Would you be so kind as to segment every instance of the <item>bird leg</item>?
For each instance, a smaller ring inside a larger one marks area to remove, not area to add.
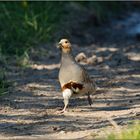
[[[63,92],[64,104],[64,108],[58,113],[64,113],[65,112],[69,102],[70,97],[71,97],[73,92],[72,91],[71,89],[65,89]]]
[[[58,113],[64,113],[65,112],[69,102],[69,99],[64,99],[64,108]]]
[[[88,92],[88,97],[87,97],[89,105],[91,106],[92,104],[92,100],[89,93]]]

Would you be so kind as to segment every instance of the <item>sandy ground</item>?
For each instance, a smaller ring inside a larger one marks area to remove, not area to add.
[[[63,107],[63,100],[58,80],[58,74],[60,63],[60,52],[56,49],[54,45],[46,45],[36,48],[32,52],[31,59],[32,63],[29,67],[24,69],[14,65],[9,65],[8,70],[8,79],[13,82],[13,86],[10,90],[10,93],[0,98],[0,139],[59,139],[92,138],[105,137],[109,132],[118,130],[117,129],[108,119],[113,119],[119,128],[124,128],[132,120],[136,120],[140,119],[140,48],[139,50],[140,42],[133,39],[125,38],[125,40],[118,41],[120,36],[114,41],[102,41],[102,43],[96,42],[90,39],[92,43],[81,45],[77,43],[73,44],[74,55],[84,52],[88,59],[94,56],[94,59],[88,63],[85,61],[80,63],[85,67],[92,78],[96,81],[98,88],[97,92],[92,97],[93,103],[92,107],[89,106],[86,97],[84,96],[76,98],[70,100],[69,106],[65,114],[58,114],[55,112]]]

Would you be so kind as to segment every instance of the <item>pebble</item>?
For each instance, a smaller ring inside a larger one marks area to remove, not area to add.
[[[56,131],[58,128],[55,126],[53,126],[53,130]]]
[[[65,131],[61,131],[58,133],[63,134],[65,133]]]

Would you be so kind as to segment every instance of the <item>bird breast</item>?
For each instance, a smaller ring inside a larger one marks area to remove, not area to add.
[[[80,81],[80,84],[83,80],[82,79],[82,72],[81,68],[77,65],[73,64],[74,65],[69,65],[65,67],[65,66],[62,65],[59,72],[59,79],[61,86],[61,87],[65,84],[71,81],[78,81],[76,82]]]

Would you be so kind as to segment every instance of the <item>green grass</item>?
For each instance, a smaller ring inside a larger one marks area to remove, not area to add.
[[[1,68],[0,75],[0,96],[1,96],[7,93],[8,92],[7,88],[8,90],[9,85],[6,79],[5,74],[6,76],[5,70]]]
[[[127,128],[128,129],[122,130],[120,130],[122,131],[118,134],[113,133],[108,136],[107,140],[116,140],[120,139],[125,140],[131,139],[132,140],[140,140],[140,121],[139,121],[137,122],[136,122],[132,125]]]
[[[56,29],[59,24],[62,14],[63,16],[63,11],[64,3],[62,2],[33,2],[22,1],[18,2],[0,2],[0,31],[1,29],[0,36],[0,47],[2,54],[14,55],[18,55],[19,56],[23,55],[25,51],[27,52],[30,48],[35,46],[36,45],[41,43],[50,41],[52,38],[52,34]]]

